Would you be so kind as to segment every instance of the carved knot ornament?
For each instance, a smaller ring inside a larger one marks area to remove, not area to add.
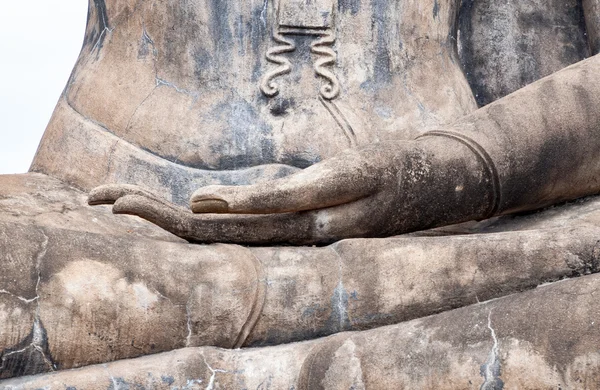
[[[325,83],[320,90],[320,94],[323,99],[332,100],[339,96],[340,90],[339,80],[330,68],[337,62],[337,55],[332,47],[336,39],[335,30],[335,24],[336,0],[273,0],[276,20],[273,29],[272,36],[276,45],[267,50],[266,58],[270,62],[278,66],[265,74],[260,85],[261,91],[268,97],[275,97],[279,92],[279,87],[274,80],[278,77],[291,73],[292,63],[283,55],[297,50],[294,41],[288,36],[297,35],[315,36],[315,40],[311,44],[311,52],[317,56],[314,65],[315,73],[324,79]]]

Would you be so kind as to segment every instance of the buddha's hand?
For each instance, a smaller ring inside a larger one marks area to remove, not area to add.
[[[349,150],[288,177],[248,186],[207,186],[196,191],[191,198],[192,213],[137,187],[121,185],[109,185],[96,188],[90,193],[89,204],[114,204],[113,213],[140,216],[181,237],[194,242],[225,242],[245,244],[269,244],[282,243],[305,244],[323,244],[345,238],[387,236],[465,220],[480,214],[481,199],[472,199],[464,189],[477,187],[469,177],[479,180],[478,176],[472,174],[472,162],[456,157],[448,147],[431,149],[431,140],[372,144],[359,150]],[[466,210],[454,207],[462,202]]]
[[[191,208],[195,215],[183,208],[174,205],[149,192],[130,185],[105,185],[92,190],[89,196],[89,205],[114,204],[113,209],[114,214],[130,214],[140,216],[185,239],[197,242],[231,242],[247,244],[284,243],[308,244],[331,242],[341,238],[386,235],[386,224],[394,208],[397,186],[397,168],[393,158],[404,148],[404,142],[385,146],[375,145],[359,150],[349,150],[288,177],[248,186],[207,186],[196,191],[191,198]]]

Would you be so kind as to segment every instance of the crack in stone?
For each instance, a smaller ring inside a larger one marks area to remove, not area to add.
[[[110,371],[107,364],[103,364],[102,366],[108,375],[112,383],[113,390],[120,390],[120,386],[118,382],[114,377]]]
[[[267,28],[267,19],[268,5],[268,1],[270,0],[264,0],[263,7],[260,14],[260,19],[265,29]]]
[[[159,52],[153,40],[146,29],[145,24],[145,20],[142,14],[141,18],[142,20],[142,41],[146,44],[152,46],[152,59],[154,71],[155,85],[152,89],[134,110],[125,128],[125,134],[127,134],[130,130],[132,122],[138,111],[154,93],[159,86],[164,86],[172,88],[179,93],[184,94],[193,98],[193,104],[197,103],[200,93],[191,91],[181,88],[173,83],[159,77],[159,72],[157,63]]]
[[[155,59],[158,54],[158,51],[155,44],[154,40],[150,37],[145,27],[145,21],[143,15],[142,18],[142,40],[147,44],[151,45],[153,49],[153,56]]]
[[[336,316],[338,321],[339,331],[343,331],[349,329],[351,325],[348,312],[348,300],[349,296],[345,289],[343,281],[343,259],[337,250],[335,244],[328,247],[336,256],[338,260],[338,282],[331,300],[333,314],[332,317],[334,320]]]
[[[34,349],[40,353],[46,364],[52,372],[57,369],[56,365],[47,357],[42,347],[44,340],[43,330],[39,319],[40,318],[36,318],[34,323],[33,332],[33,337],[31,345]]]
[[[171,298],[168,297],[163,294],[158,290],[154,288],[155,289],[152,289],[155,294],[161,298],[167,301],[172,305],[176,307],[181,307],[185,305],[179,304],[177,304],[172,301]]]
[[[49,242],[49,238],[43,229],[37,229],[44,237],[39,250],[35,256],[35,267],[37,274],[37,280],[35,288],[36,298],[28,299],[16,295],[4,290],[0,290],[0,293],[11,295],[27,303],[31,303],[36,302],[36,308],[34,316],[34,320],[31,333],[31,341],[25,346],[18,350],[2,354],[2,361],[0,367],[0,372],[5,366],[6,362],[10,360],[9,357],[20,354],[24,354],[27,350],[31,348],[38,352],[41,356],[45,365],[48,367],[51,372],[56,371],[58,367],[46,353],[45,348],[47,348],[47,337],[40,318],[40,296],[39,289],[41,281],[41,264],[47,252]]]
[[[36,316],[39,321],[40,301],[39,287],[41,280],[41,265],[43,260],[46,255],[48,247],[49,242],[49,238],[43,229],[39,229],[39,231],[44,237],[41,247],[36,257],[36,270],[38,278],[35,288],[36,297],[35,299],[37,302]]]
[[[501,375],[501,364],[499,354],[499,342],[495,330],[493,329],[491,320],[492,310],[489,311],[487,326],[491,334],[493,342],[493,345],[486,362],[480,367],[480,371],[485,380],[483,384],[481,385],[480,390],[503,390],[504,384],[500,377]]]
[[[158,77],[157,58],[159,53],[154,41],[150,36],[145,26],[145,19],[142,12],[141,18],[142,22],[142,38],[143,42],[152,46],[152,59],[155,81]],[[138,111],[144,104],[153,94],[159,85],[157,81],[156,84],[152,89],[147,95],[134,110],[125,128],[125,135],[130,131],[131,124],[136,115]]]
[[[49,238],[43,229],[39,229],[40,232],[44,237],[40,250],[36,256],[36,268],[38,279],[35,287],[36,299],[35,298],[37,304],[34,322],[32,346],[41,354],[44,360],[49,367],[51,371],[55,371],[57,368],[55,364],[46,355],[42,347],[44,340],[43,329],[41,325],[40,310],[40,299],[39,288],[41,280],[41,264],[47,252],[49,242]]]
[[[104,40],[106,34],[111,33],[114,31],[114,27],[112,28],[105,27],[100,34],[96,42],[92,48],[91,52],[92,52],[96,51]]]
[[[186,338],[185,345],[186,347],[190,347],[191,345],[193,331],[192,326],[191,312],[191,308],[190,307],[193,296],[193,291],[186,304],[186,312],[187,324],[188,334]]]
[[[99,27],[103,28],[91,50],[91,54],[98,49],[97,56],[96,58],[98,58],[100,50],[104,43],[107,34],[114,32],[114,27],[110,29],[106,7],[104,1],[100,2],[98,0],[94,0],[95,4],[99,19]]]
[[[193,98],[194,99],[193,103],[195,103],[199,97],[199,93],[187,90],[188,89],[181,88],[174,84],[157,76],[156,75],[155,81],[156,79],[156,85],[157,87],[162,86],[166,86],[172,88],[179,93],[184,94]]]
[[[39,296],[37,296],[31,299],[28,299],[18,295],[6,290],[2,289],[0,289],[0,294],[8,295],[13,297],[21,301],[29,304],[30,303],[37,301],[39,298]]]
[[[227,373],[228,371],[220,369],[213,369],[208,363],[204,354],[202,354],[202,357],[205,364],[212,374],[210,379],[205,390],[214,390],[215,381],[217,372],[218,373]]]
[[[18,350],[13,351],[3,354],[2,359],[2,363],[0,366],[0,372],[5,368],[6,361],[7,362],[11,356],[26,353],[28,349],[32,348],[40,354],[45,364],[49,369],[52,373],[57,370],[57,366],[51,359],[47,357],[43,347],[45,341],[44,330],[41,324],[41,321],[36,317],[34,321],[32,333],[32,338],[30,343],[24,347]]]

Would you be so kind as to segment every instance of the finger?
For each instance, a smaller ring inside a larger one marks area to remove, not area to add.
[[[160,199],[160,198],[151,192],[138,186],[126,184],[109,184],[97,187],[91,190],[88,196],[88,204],[91,205],[114,204],[116,200],[127,195],[139,195],[151,198]]]
[[[128,195],[117,200],[113,208],[113,213],[135,215],[145,219],[180,237],[192,242],[209,243],[233,243],[249,245],[280,244],[304,245],[309,244],[327,244],[343,238],[373,236],[381,226],[382,209],[371,210],[368,205],[373,203],[373,199],[366,198],[357,202],[314,211],[263,215],[195,215],[180,207],[139,195]]]
[[[336,157],[324,161],[288,177],[249,186],[209,186],[201,188],[192,195],[191,202],[191,208],[194,213],[230,213],[253,214],[284,213],[318,209],[348,203],[369,196],[375,192],[382,180],[382,176],[378,167],[366,155],[371,153],[363,151],[349,150]]]
[[[235,215],[229,216],[207,215],[195,215],[185,209],[165,203],[141,195],[127,195],[117,200],[113,207],[113,213],[135,215],[145,219],[178,236],[192,242],[209,243],[233,243],[255,245],[281,243],[302,243],[310,241],[310,216],[306,215],[283,214],[265,215]]]

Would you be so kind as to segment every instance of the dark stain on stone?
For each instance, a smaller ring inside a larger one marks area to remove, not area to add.
[[[237,49],[238,49],[237,53],[240,57],[244,57],[246,53],[245,40],[248,33],[245,22],[244,17],[240,15],[234,26],[235,35],[237,40]]]
[[[577,0],[575,4],[569,8],[568,13],[567,20],[573,20],[577,21],[568,32],[567,40],[572,40],[572,44],[568,44],[569,42],[563,46],[564,50],[563,55],[563,61],[571,63],[574,63],[589,57],[593,55],[590,45],[588,43],[588,36],[584,10],[583,7],[583,0]]]
[[[386,0],[372,0],[372,5],[373,13],[371,22],[373,31],[375,38],[376,55],[372,79],[365,81],[360,87],[367,90],[377,90],[388,86],[391,81],[392,76],[391,67],[391,59],[388,44],[387,35],[390,29],[386,22],[386,16],[388,13],[389,2]]]
[[[175,378],[172,376],[166,376],[164,374],[161,378],[162,382],[168,385],[172,385],[175,381]]]
[[[126,171],[127,175],[122,179],[127,182],[138,184],[144,184],[139,182],[138,175],[142,172],[151,172],[161,186],[170,190],[169,193],[172,194],[172,201],[187,208],[189,199],[196,186],[207,185],[210,181],[211,177],[206,177],[203,184],[199,179],[195,186],[191,179],[192,179],[185,169],[174,166],[159,166],[148,162],[142,159],[132,157],[129,166],[134,168]]]
[[[374,7],[374,20],[377,32],[377,41],[376,46],[377,50],[374,79],[376,84],[382,84],[387,85],[391,80],[391,61],[387,39],[389,28],[386,24],[386,16],[388,13],[389,2],[386,0],[374,0],[373,9]]]
[[[492,100],[492,96],[487,96],[487,92],[482,80],[477,79],[475,72],[476,68],[483,65],[475,58],[473,39],[473,28],[472,17],[475,0],[462,0],[459,12],[457,31],[460,38],[459,47],[460,47],[459,56],[464,73],[469,83],[477,103],[480,108]]]
[[[271,136],[272,128],[269,124],[263,121],[253,105],[242,98],[234,97],[215,106],[213,110],[209,115],[216,118],[220,122],[225,122],[226,126],[219,141],[211,146],[211,150],[214,156],[220,156],[216,169],[234,169],[245,168],[274,162],[275,158],[274,144]]]
[[[439,17],[439,11],[440,9],[439,4],[437,0],[434,0],[433,13],[433,17],[434,19]]]
[[[270,111],[272,115],[277,117],[286,115],[290,109],[295,106],[295,99],[291,98],[282,98],[278,96],[270,100]]]
[[[589,262],[592,274],[593,273],[600,272],[600,241],[598,241],[594,247],[591,252],[590,260]]]
[[[196,80],[201,83],[210,80],[210,75],[212,58],[212,54],[208,51],[202,46],[197,47],[193,52],[194,64],[194,73]]]
[[[211,36],[213,38],[216,51],[214,55],[217,60],[217,64],[221,66],[230,64],[232,49],[234,45],[233,33],[229,25],[229,17],[231,16],[230,3],[229,1],[217,0],[209,0],[211,12],[210,24]]]
[[[361,0],[338,0],[338,8],[340,12],[345,13],[349,12],[352,14],[350,15],[355,15],[360,11],[361,7]]]
[[[140,384],[132,383],[131,383],[127,381],[123,378],[112,378],[112,383],[108,386],[107,390],[146,390],[146,387]]]
[[[47,333],[40,320],[36,320],[30,333],[21,341],[16,345],[10,348],[5,349],[0,355],[0,379],[4,379],[29,375],[34,375],[59,369],[59,365],[53,361],[49,347]]]
[[[108,20],[109,20],[105,0],[93,0],[93,5],[94,5],[96,21],[95,25],[91,31],[89,30],[84,39],[84,46],[87,44],[93,44],[91,50],[99,52],[102,48],[108,31],[110,27]],[[88,15],[88,23],[90,23],[90,15]]]
[[[458,30],[460,39],[460,61],[477,102],[480,107],[488,104],[548,75],[589,56],[589,50],[585,36],[585,21],[581,0],[562,1],[554,0],[534,4],[518,2],[508,4],[487,0],[463,0],[460,9]]]
[[[255,84],[261,79],[265,70],[263,68],[266,64],[265,54],[266,52],[265,42],[269,41],[271,37],[269,26],[268,14],[267,10],[268,6],[268,0],[264,0],[264,3],[257,6],[252,10],[252,16],[248,24],[249,37],[253,54],[255,61],[252,73],[252,80]]]
[[[560,134],[548,135],[543,143],[535,153],[535,159],[525,175],[513,175],[506,179],[502,209],[508,212],[520,211],[513,205],[520,204],[527,204],[531,207],[544,207],[550,204],[547,196],[540,198],[540,194],[552,193],[554,183],[558,182],[567,172],[578,172],[578,167],[585,166],[588,153],[583,149],[584,145],[575,137],[581,137],[581,133],[565,131]],[[547,121],[546,118],[556,118],[553,102],[559,92],[556,86],[552,80],[547,80],[539,86],[541,99],[534,104],[543,109],[539,116],[541,123],[541,128],[550,128],[557,125],[555,121]],[[586,108],[592,107],[594,98],[581,89],[573,88],[572,93],[568,97],[577,103],[579,115],[590,115],[589,123],[598,123],[600,119],[600,113],[596,110]],[[499,103],[489,107],[489,117],[498,123],[512,113],[508,108]],[[563,195],[562,199],[553,198],[554,203],[568,199],[570,195]],[[521,164],[520,160],[515,156],[510,164]],[[593,137],[594,133],[590,130],[589,137]],[[563,156],[557,160],[556,156]],[[575,192],[571,197],[579,194]]]

